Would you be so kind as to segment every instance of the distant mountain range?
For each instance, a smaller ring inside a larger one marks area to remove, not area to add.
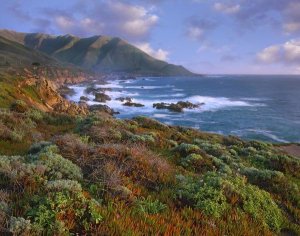
[[[0,48],[0,53],[5,54],[4,50],[8,50],[8,56],[12,52],[17,55],[19,51],[23,58],[30,53],[36,56],[31,59],[45,63],[59,63],[58,62],[68,63],[96,72],[121,72],[130,73],[138,75],[169,76],[176,76],[195,75],[183,67],[171,64],[154,58],[134,46],[119,38],[103,36],[95,36],[87,38],[80,38],[72,35],[56,36],[47,34],[33,33],[22,33],[6,30],[0,30],[1,41]]]

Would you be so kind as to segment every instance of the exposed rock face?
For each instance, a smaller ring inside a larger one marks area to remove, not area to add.
[[[127,102],[123,104],[124,106],[135,107],[144,107],[144,105],[139,103],[129,102]]]
[[[58,112],[67,113],[71,115],[76,115],[81,114],[83,115],[88,114],[88,109],[83,106],[79,106],[76,104],[69,101],[62,97],[58,91],[59,85],[54,81],[47,79],[43,76],[39,77],[34,74],[31,71],[25,70],[22,74],[23,80],[17,85],[21,92],[22,88],[26,88],[30,87],[34,96],[25,95],[20,92],[24,97],[24,100],[28,105],[33,106],[47,112]]]
[[[101,102],[101,103],[105,103],[106,101],[110,101],[111,99],[109,96],[104,93],[97,93],[96,92],[94,101]]]
[[[78,106],[78,105],[67,100],[60,96],[60,95],[57,91],[57,86],[52,82],[48,80],[44,79],[37,79],[35,85],[37,89],[40,99],[50,111],[60,112],[64,112],[72,115],[81,114],[87,114],[88,112],[87,108],[83,106]]]
[[[183,112],[185,108],[186,109],[192,109],[200,107],[200,106],[204,104],[194,104],[190,102],[186,101],[187,102],[180,101],[175,104],[176,103],[163,103],[165,102],[159,103],[154,103],[153,106],[154,108],[159,109],[167,109],[174,112]]]

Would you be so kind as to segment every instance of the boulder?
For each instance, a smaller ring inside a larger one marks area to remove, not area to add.
[[[101,102],[101,103],[105,103],[106,101],[110,101],[111,99],[109,96],[104,93],[95,93],[95,97],[94,101]]]
[[[194,104],[190,102],[186,101],[187,102],[181,101],[180,101],[175,104],[176,103],[163,103],[165,102],[159,103],[154,103],[153,106],[154,108],[159,109],[167,109],[174,112],[183,112],[185,108],[186,109],[192,109],[200,107],[200,105],[204,105],[202,104]]]
[[[80,101],[89,101],[89,98],[85,96],[81,96],[80,99]]]
[[[139,103],[130,102],[126,102],[122,105],[132,107],[144,107],[144,105]]]

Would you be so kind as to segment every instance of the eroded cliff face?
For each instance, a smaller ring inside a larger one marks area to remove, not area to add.
[[[76,115],[80,114],[84,115],[88,114],[88,110],[87,106],[79,105],[69,101],[61,96],[58,90],[62,85],[67,84],[74,84],[86,81],[95,78],[87,74],[81,73],[73,73],[67,70],[53,70],[49,71],[45,70],[29,70],[25,69],[21,74],[22,79],[18,86],[20,92],[31,106],[35,107],[47,112],[52,112],[67,113],[71,115]],[[23,92],[21,92],[29,88],[34,94],[34,96],[28,97]]]

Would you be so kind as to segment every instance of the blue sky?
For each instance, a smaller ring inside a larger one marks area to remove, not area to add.
[[[72,34],[84,37],[95,35],[102,35],[119,36],[157,58],[165,60],[171,63],[180,64],[195,72],[217,74],[300,74],[300,0],[161,0],[74,0],[70,1],[54,0],[2,0],[0,11],[0,28],[26,32],[39,32],[53,34]]]

